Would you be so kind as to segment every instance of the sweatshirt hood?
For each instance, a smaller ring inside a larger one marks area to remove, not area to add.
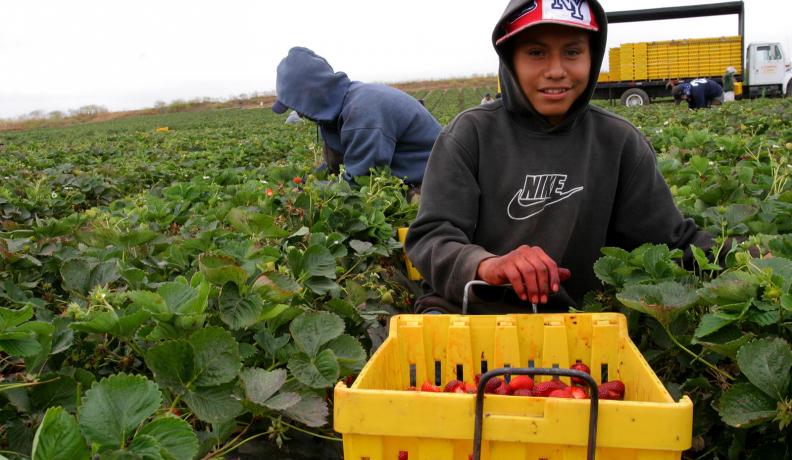
[[[579,117],[586,113],[597,82],[606,48],[607,36],[607,17],[601,5],[595,0],[511,0],[495,27],[492,36],[492,44],[500,58],[499,75],[503,104],[508,111],[525,119],[527,125],[533,130],[541,132],[560,132],[569,129]],[[508,26],[519,14],[541,8],[550,10],[554,7],[566,10],[577,16],[586,3],[598,27],[598,31],[590,31],[591,68],[587,88],[572,105],[563,121],[557,125],[551,125],[547,119],[536,111],[522,91],[513,68],[511,52],[512,39],[508,39],[497,45],[498,39],[508,33]]]
[[[325,123],[335,121],[340,113],[348,90],[352,83],[344,72],[335,72],[328,62],[308,48],[300,47],[291,48],[288,54],[279,64],[277,68],[276,90],[278,102],[316,121]]]

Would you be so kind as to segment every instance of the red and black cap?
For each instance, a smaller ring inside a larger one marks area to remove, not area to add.
[[[503,23],[501,35],[497,39],[495,45],[499,45],[510,38],[529,27],[541,24],[551,23],[575,27],[595,32],[599,30],[598,24],[586,0],[534,0],[529,2],[509,20]]]

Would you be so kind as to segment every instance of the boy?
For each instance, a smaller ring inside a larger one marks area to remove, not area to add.
[[[410,228],[406,244],[409,257],[425,278],[425,294],[416,303],[417,312],[459,312],[464,284],[476,278],[492,284],[512,283],[514,290],[476,289],[473,296],[472,313],[525,313],[533,302],[543,311],[566,311],[569,306],[579,306],[585,293],[601,286],[592,270],[603,246],[619,246],[629,250],[643,243],[662,243],[688,251],[691,243],[708,248],[712,236],[699,231],[692,220],[682,218],[667,185],[655,166],[655,153],[646,138],[626,120],[589,104],[606,48],[606,15],[596,0],[566,2],[558,0],[512,0],[495,28],[492,40],[500,59],[501,100],[463,112],[441,132],[429,159],[418,216]]]
[[[422,182],[427,160],[433,144],[442,127],[423,105],[411,96],[397,89],[384,85],[351,81],[344,72],[335,72],[326,60],[307,48],[293,47],[278,66],[276,84],[277,100],[271,109],[280,115],[290,108],[319,125],[324,144],[325,160],[330,172],[338,173],[341,162],[346,166],[346,179],[350,181],[356,176],[367,175],[372,167],[389,166],[393,175],[402,179],[418,191]]]

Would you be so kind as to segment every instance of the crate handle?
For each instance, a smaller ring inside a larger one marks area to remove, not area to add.
[[[482,285],[487,286],[508,287],[512,287],[512,284],[493,285],[482,280],[472,280],[465,284],[464,288],[462,308],[462,314],[465,315],[467,314],[469,299],[469,295],[471,291],[473,286]],[[538,308],[536,303],[532,303],[533,314],[538,314]]]
[[[502,375],[527,375],[532,376],[539,375],[576,377],[585,381],[589,385],[591,398],[587,455],[587,460],[595,460],[599,400],[597,383],[592,376],[584,372],[570,369],[554,368],[498,368],[484,373],[481,377],[477,388],[474,429],[473,460],[480,460],[481,454],[484,390],[488,381],[494,377]]]

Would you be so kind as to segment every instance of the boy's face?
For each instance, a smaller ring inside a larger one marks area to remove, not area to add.
[[[588,32],[582,29],[554,24],[542,24],[529,28],[514,37],[513,64],[520,87],[532,106],[553,124],[557,124],[562,121],[566,113],[575,101],[587,88],[591,67],[591,58]]]

